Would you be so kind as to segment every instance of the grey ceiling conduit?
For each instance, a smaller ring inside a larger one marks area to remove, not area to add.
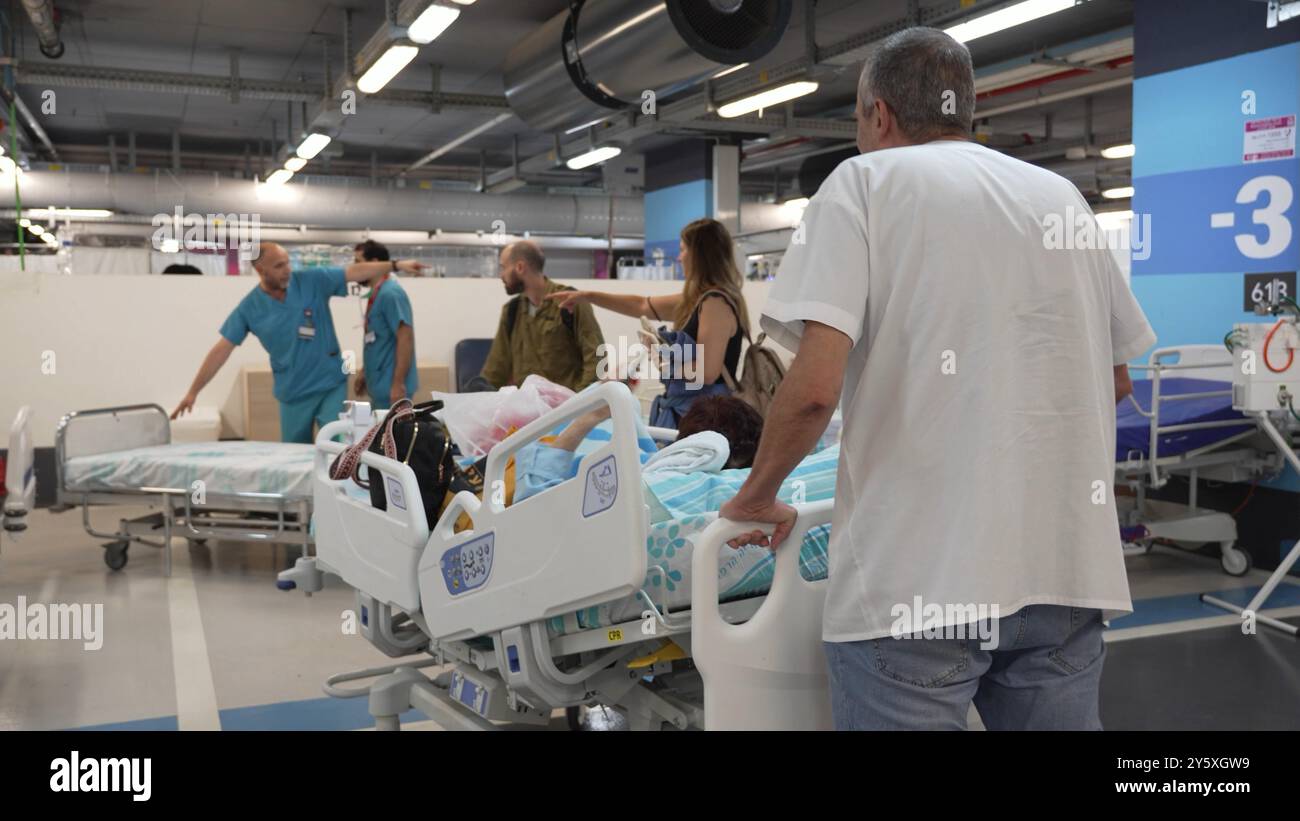
[[[63,55],[65,48],[60,38],[56,22],[53,0],[22,0],[23,5],[38,35],[40,52],[50,59],[58,59]]]

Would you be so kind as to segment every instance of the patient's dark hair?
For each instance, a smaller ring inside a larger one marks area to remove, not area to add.
[[[688,411],[681,419],[678,428],[678,439],[706,430],[716,431],[728,440],[730,447],[730,457],[726,468],[751,468],[757,450],[764,423],[762,416],[752,407],[742,400],[733,396],[706,396],[695,400]]]

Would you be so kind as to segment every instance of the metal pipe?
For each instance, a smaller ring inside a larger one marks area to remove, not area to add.
[[[55,20],[55,12],[53,0],[22,0],[23,5],[37,33],[41,53],[51,59],[58,59],[63,55],[65,48],[60,38]]]

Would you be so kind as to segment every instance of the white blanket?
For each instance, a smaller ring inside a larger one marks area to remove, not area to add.
[[[686,472],[716,472],[722,470],[730,457],[729,443],[723,435],[715,431],[701,431],[671,444],[651,456],[642,468],[643,474],[650,474],[661,471]]]

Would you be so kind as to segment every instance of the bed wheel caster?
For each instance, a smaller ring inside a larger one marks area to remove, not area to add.
[[[106,544],[105,547],[104,559],[105,563],[111,570],[118,571],[125,567],[128,561],[128,554],[129,542],[125,541],[115,541]]]
[[[1239,577],[1246,575],[1252,569],[1253,563],[1251,555],[1247,552],[1237,548],[1230,548],[1221,554],[1220,560],[1223,571],[1230,576]]]
[[[276,583],[276,587],[281,590],[293,590],[297,588],[296,582],[289,580],[277,579]]]

